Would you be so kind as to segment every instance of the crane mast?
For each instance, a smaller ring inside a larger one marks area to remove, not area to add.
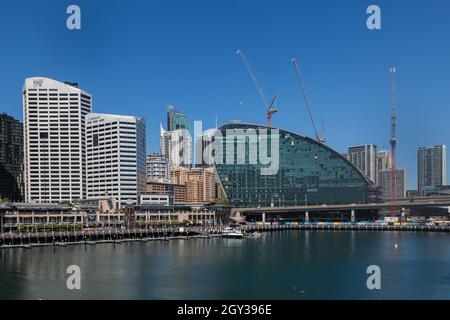
[[[392,77],[392,86],[391,90],[392,98],[392,103],[391,126],[391,135],[390,142],[392,155],[391,182],[391,201],[396,201],[397,197],[397,180],[396,157],[396,149],[398,141],[397,136],[397,103],[396,98],[397,100],[396,93],[396,74],[397,70],[396,67],[392,67],[390,70]]]
[[[301,75],[299,66],[296,59],[292,58],[291,60],[295,68],[297,76],[301,89],[305,102],[306,107],[315,133],[316,139],[319,142],[324,143],[325,139],[320,135],[315,123],[312,113],[310,102],[307,94],[303,79]]]
[[[274,106],[276,100],[276,96],[273,97],[271,102],[272,103],[268,104],[261,86],[255,74],[254,70],[248,61],[242,50],[238,49],[236,53],[238,54],[243,61],[248,72],[266,108],[266,114],[267,126],[270,127],[271,125],[271,121],[272,115],[278,111]]]

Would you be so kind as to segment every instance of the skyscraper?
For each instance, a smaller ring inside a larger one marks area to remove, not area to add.
[[[185,129],[179,129],[172,131],[165,131],[161,125],[160,132],[160,153],[164,156],[169,160],[169,164],[171,168],[176,167],[192,167],[192,138],[189,132]]]
[[[112,115],[91,113],[86,117],[87,133],[87,197],[90,199],[107,196],[115,198],[119,204],[119,208],[123,208],[127,204],[136,204],[137,202],[139,193],[145,191],[146,185],[145,169],[146,155],[146,144],[145,123],[144,119],[131,116]]]
[[[442,186],[446,184],[446,145],[437,145],[435,146],[418,148],[418,196],[425,196],[428,191],[435,191]]]
[[[77,84],[68,82],[62,83],[51,79],[39,77],[40,78],[26,78],[23,90],[24,142],[24,168],[25,200],[29,202],[52,202],[71,201],[86,197],[86,158],[85,119],[86,115],[91,112],[92,104],[92,98],[90,94],[78,88]]]
[[[392,157],[390,151],[386,150],[380,150],[377,154],[377,162],[376,160],[377,165],[376,184],[377,186],[381,186],[380,179],[380,172],[386,170],[391,170],[392,168]]]
[[[384,170],[379,172],[379,181],[381,189],[381,197],[385,200],[391,200],[392,180],[392,169]],[[396,178],[397,198],[402,198],[406,197],[407,182],[406,171],[403,169],[396,169]]]
[[[363,173],[370,179],[374,182],[376,182],[376,172],[377,174],[376,159],[377,147],[373,144],[368,144],[364,145],[350,147],[348,149],[348,159]]]
[[[159,153],[153,153],[147,155],[146,164],[146,175],[147,181],[164,180],[170,180],[170,168],[169,159],[165,156]]]
[[[189,121],[187,117],[183,114],[175,110],[173,106],[169,104],[167,112],[167,131],[172,131],[180,129],[185,129],[189,131],[190,129]]]
[[[0,114],[0,198],[5,198],[11,201],[21,201],[23,194],[23,176],[22,172],[23,166],[23,126],[18,120],[6,114]]]

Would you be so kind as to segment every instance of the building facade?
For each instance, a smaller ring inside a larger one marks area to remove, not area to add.
[[[216,180],[213,168],[198,168],[190,169],[180,167],[172,169],[171,176],[172,183],[186,186],[187,194],[187,203],[214,203],[217,201],[216,188]]]
[[[169,165],[172,169],[172,167],[179,167],[179,166],[188,168],[192,166],[192,138],[189,132],[185,129],[179,129],[172,131],[168,131],[164,130],[161,125],[160,132],[160,152],[162,156],[166,157],[169,161]]]
[[[181,205],[187,203],[187,190],[185,185],[176,184],[159,182],[149,181],[151,182],[147,182],[146,188],[145,195],[169,195],[169,205]]]
[[[284,130],[264,126],[239,123],[230,123],[219,128],[222,133],[222,137],[215,137],[215,165],[221,184],[231,203],[235,207],[251,207],[294,206],[316,204],[339,204],[366,203],[368,187],[372,185],[369,179],[358,170],[349,160],[327,146],[313,139]]]
[[[376,145],[372,144],[363,145],[351,147],[348,148],[348,157],[351,162],[364,174],[373,182],[376,182],[377,170],[377,149]]]
[[[91,113],[86,117],[87,129],[87,199],[109,196],[117,199],[119,208],[122,208],[128,204],[138,204],[138,194],[145,190],[146,182],[146,140],[145,123],[144,119],[132,116],[127,116]]]
[[[146,175],[147,181],[156,181],[161,180],[159,181],[170,180],[170,165],[169,161],[167,157],[159,153],[153,153],[147,155],[146,162]]]
[[[25,202],[54,203],[65,201],[71,201],[86,197],[86,158],[85,119],[87,114],[91,112],[92,106],[92,98],[90,94],[78,88],[77,84],[67,82],[63,83],[47,78],[26,78],[23,90],[24,140],[24,168]]]
[[[392,158],[391,153],[387,150],[380,150],[377,154],[377,159],[376,163],[377,169],[376,180],[376,184],[377,186],[381,186],[380,177],[380,172],[386,170],[391,170],[392,168]]]
[[[392,180],[392,170],[384,170],[379,172],[380,176],[380,180],[381,196],[384,200],[391,200]],[[407,189],[407,182],[406,171],[403,169],[396,169],[396,186],[397,190],[396,193],[397,198],[405,198]]]
[[[0,198],[7,199],[14,202],[21,201],[23,196],[23,125],[16,119],[6,114],[0,114]]]
[[[428,193],[438,190],[442,186],[446,184],[446,145],[437,145],[430,147],[422,147],[418,149],[418,192],[419,196],[424,196]]]
[[[181,129],[185,129],[189,131],[190,130],[189,119],[183,114],[175,110],[173,106],[169,104],[167,111],[167,131],[173,131]]]

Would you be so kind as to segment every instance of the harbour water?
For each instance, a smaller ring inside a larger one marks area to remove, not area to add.
[[[450,299],[450,235],[446,233],[422,232],[322,231],[296,230],[264,233],[262,237],[249,239],[224,239],[218,238],[125,243],[118,244],[78,245],[63,247],[37,247],[30,249],[1,249],[0,254],[0,299],[268,299]],[[381,270],[381,290],[369,290],[365,284],[369,276],[366,272],[369,265],[378,265]],[[68,290],[66,268],[71,265],[78,265],[81,271],[81,290]]]

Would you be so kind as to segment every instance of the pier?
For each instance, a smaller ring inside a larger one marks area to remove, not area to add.
[[[221,236],[223,227],[200,227],[195,226],[186,228],[182,231],[178,228],[144,228],[122,229],[111,228],[105,229],[65,231],[32,232],[18,233],[19,232],[4,233],[0,235],[0,248],[27,248],[50,245],[63,247],[76,244],[93,245],[105,243],[113,243],[118,244],[126,242],[168,241],[173,240],[205,239]]]
[[[54,246],[65,247],[69,245],[94,245],[106,243],[110,243],[119,244],[127,242],[139,242],[160,241],[181,240],[208,239],[221,236],[225,226],[203,227],[192,226],[194,227],[184,227],[182,232],[179,228],[131,229],[104,229],[69,231],[58,231],[26,233],[4,233],[0,235],[0,248],[19,248],[30,249],[34,247],[45,246]],[[248,224],[240,226],[247,235],[256,232],[270,232],[296,230],[329,231],[360,231],[383,232],[395,231],[412,232],[450,232],[450,225],[414,225],[410,224],[396,225],[364,224],[300,224]]]

